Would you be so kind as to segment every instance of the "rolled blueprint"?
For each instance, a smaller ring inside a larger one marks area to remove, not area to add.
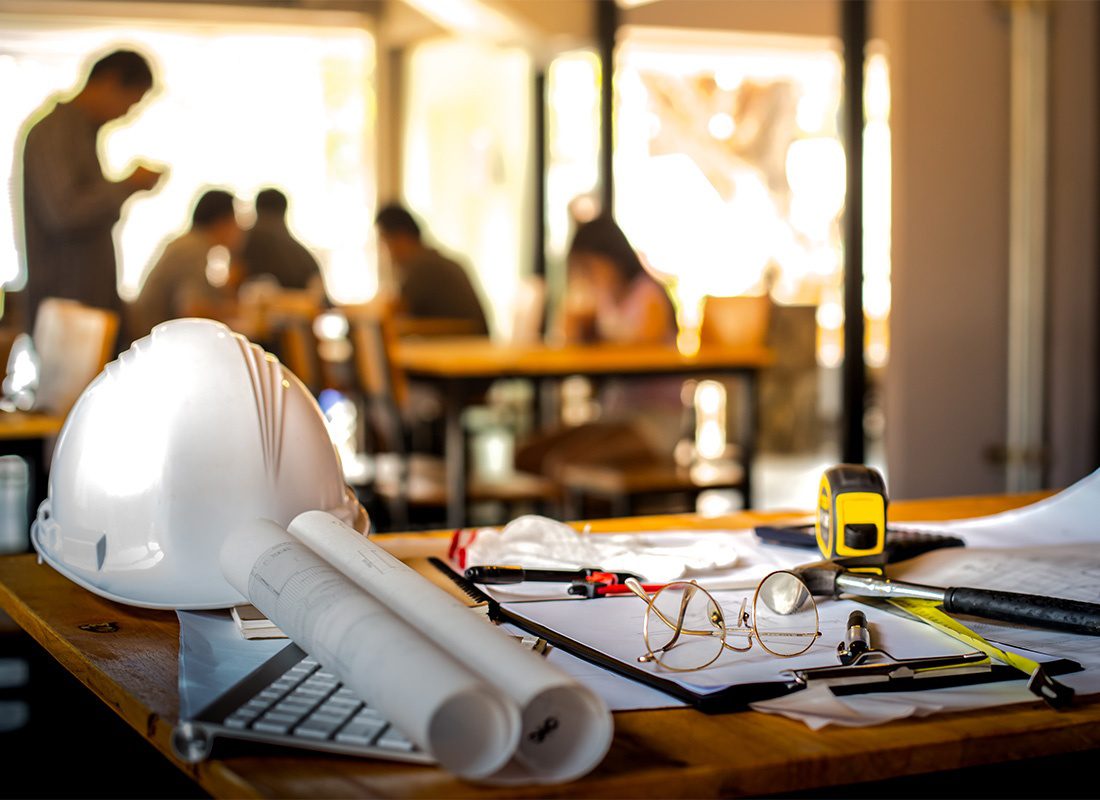
[[[601,699],[588,689],[532,651],[518,646],[511,636],[472,613],[467,607],[331,514],[311,510],[295,517],[288,531],[410,625],[428,633],[433,642],[500,689],[518,705],[522,716],[522,732],[515,762],[495,780],[553,782],[570,780],[586,774],[602,760],[610,745],[613,733],[612,717]]]
[[[391,721],[396,727],[450,771],[467,778],[483,778],[500,771],[510,760],[518,744],[521,720],[513,702],[431,642],[428,637],[389,611],[272,521],[258,520],[241,527],[227,538],[221,550],[221,566],[227,580],[306,651]]]

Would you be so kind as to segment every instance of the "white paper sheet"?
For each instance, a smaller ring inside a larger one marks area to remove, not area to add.
[[[1028,506],[984,517],[950,521],[898,523],[897,528],[946,531],[962,536],[970,547],[987,547],[996,548],[1050,546],[1100,541],[1100,469],[1057,494]]]
[[[508,610],[573,640],[578,641],[610,657],[700,694],[716,692],[732,684],[763,682],[789,682],[788,670],[837,665],[836,646],[843,638],[849,613],[858,608],[864,611],[875,635],[875,643],[898,658],[920,657],[966,653],[971,649],[919,622],[898,617],[887,611],[861,606],[851,601],[830,600],[819,603],[821,636],[806,653],[792,658],[775,657],[757,646],[746,652],[727,651],[713,666],[692,672],[675,672],[663,669],[658,664],[637,662],[637,657],[644,652],[642,630],[646,607],[644,602],[632,596],[590,600],[582,607],[577,604],[549,601],[508,604]],[[712,592],[724,609],[738,609],[743,592]]]
[[[469,612],[468,608],[381,548],[329,514],[313,510],[297,516],[289,525],[289,532],[409,625],[428,633],[435,644],[502,691],[518,706],[523,722],[516,762],[507,772],[520,780],[556,781],[571,780],[588,772],[600,762],[610,745],[614,726],[608,709],[594,693],[536,654],[517,646],[505,632]]]

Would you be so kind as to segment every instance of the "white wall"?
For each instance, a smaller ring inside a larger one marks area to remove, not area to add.
[[[873,28],[890,43],[893,70],[894,220],[892,350],[886,390],[886,436],[892,495],[899,497],[971,494],[1004,490],[1003,468],[986,454],[1005,441],[1009,118],[1009,24],[1003,7],[991,3],[883,2],[873,6]],[[1053,486],[1064,485],[1092,469],[1096,455],[1097,159],[1096,5],[1054,1],[1052,30],[1051,219],[1048,390]]]

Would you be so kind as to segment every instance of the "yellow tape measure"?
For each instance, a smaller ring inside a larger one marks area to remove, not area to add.
[[[887,496],[885,484],[881,474],[873,468],[854,464],[840,464],[825,470],[820,481],[815,531],[820,551],[828,559],[882,555],[885,545]]]
[[[1028,689],[1055,708],[1064,707],[1072,701],[1074,690],[1054,680],[1045,670],[1042,664],[1024,656],[999,648],[943,611],[938,601],[902,598],[888,598],[889,603],[919,620],[1007,665],[1029,676]]]

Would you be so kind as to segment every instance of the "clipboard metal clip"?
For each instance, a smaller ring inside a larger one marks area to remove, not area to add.
[[[877,649],[865,651],[846,665],[787,670],[796,682],[805,686],[816,685],[835,686],[932,677],[942,677],[989,672],[992,666],[989,657],[981,652],[931,657],[899,659],[882,650]]]

